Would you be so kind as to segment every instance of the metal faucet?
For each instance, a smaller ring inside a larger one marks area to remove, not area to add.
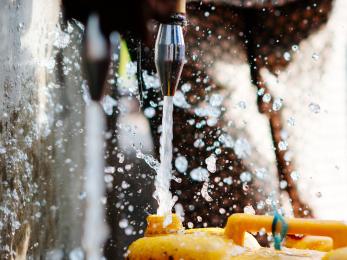
[[[185,46],[183,34],[183,28],[186,24],[185,11],[186,0],[178,0],[176,13],[171,16],[169,20],[165,23],[160,24],[155,46],[155,64],[160,79],[162,92],[164,96],[174,96],[182,71],[185,61]]]
[[[160,24],[155,46],[155,63],[160,80],[162,92],[164,96],[174,96],[182,71],[185,61],[185,46],[183,34],[183,28],[186,24],[186,0],[177,0],[176,11],[164,22]],[[105,88],[104,83],[106,79],[110,60],[110,45],[109,40],[104,37],[101,31],[98,14],[92,14],[88,19],[86,27],[86,33],[84,41],[84,65],[89,86],[89,91],[92,99],[97,101],[102,98]]]

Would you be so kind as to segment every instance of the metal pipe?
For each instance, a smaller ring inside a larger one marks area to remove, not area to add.
[[[164,96],[174,96],[181,74],[185,61],[185,46],[183,34],[183,28],[186,24],[185,11],[186,0],[178,0],[177,3],[176,13],[171,16],[167,23],[160,24],[155,46],[155,62],[158,74],[160,79],[162,92]]]

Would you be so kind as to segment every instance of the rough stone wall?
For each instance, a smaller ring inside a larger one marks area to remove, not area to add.
[[[82,191],[84,155],[83,151],[84,125],[84,105],[81,85],[83,81],[80,75],[80,50],[76,47],[81,39],[79,29],[68,26],[66,34],[59,29],[60,0],[0,0],[0,36],[1,40],[0,49],[0,194],[0,255],[6,259],[49,258],[80,252],[81,229],[84,195]],[[56,77],[62,73],[65,77]]]

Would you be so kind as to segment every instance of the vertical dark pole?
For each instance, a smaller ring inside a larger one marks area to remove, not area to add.
[[[263,102],[262,97],[258,95],[257,98],[258,108],[260,112],[266,115],[269,121],[270,129],[271,129],[272,141],[275,148],[276,163],[279,181],[286,181],[287,185],[285,189],[291,200],[293,211],[295,217],[313,217],[312,211],[308,206],[308,205],[301,200],[297,187],[290,175],[293,170],[293,165],[289,162],[285,160],[285,151],[282,151],[278,148],[281,141],[281,132],[283,128],[282,121],[281,112],[272,110],[273,101],[267,103]],[[247,57],[250,68],[251,81],[257,88],[257,90],[264,89],[264,94],[270,93],[260,73],[260,67],[256,53],[256,43],[254,42],[256,30],[259,25],[257,19],[257,11],[250,9],[244,11],[245,23],[245,44],[247,53]]]

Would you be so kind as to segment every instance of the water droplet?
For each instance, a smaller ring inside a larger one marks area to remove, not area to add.
[[[291,162],[293,157],[293,153],[291,151],[287,151],[284,156],[285,161],[287,162]]]
[[[13,228],[16,230],[17,230],[21,227],[21,223],[18,221],[14,221],[11,223]],[[41,212],[40,214],[39,212],[35,214],[36,219],[37,218],[40,218],[41,216]]]
[[[122,181],[121,185],[122,189],[128,189],[130,186],[130,184],[125,181]]]
[[[290,61],[291,59],[291,54],[289,52],[285,52],[283,55],[283,56],[286,61]]]
[[[207,159],[206,157],[205,162],[207,166],[208,171],[212,173],[215,173],[216,171],[216,162],[217,160],[215,155],[213,154],[211,154]]]
[[[264,95],[265,91],[265,89],[264,88],[260,88],[257,92],[258,95],[260,96]]]
[[[322,197],[322,193],[321,192],[317,192],[316,195],[316,197],[321,198]]]
[[[245,101],[239,101],[238,103],[238,107],[241,109],[246,109],[247,105]]]
[[[218,141],[222,143],[225,147],[229,148],[233,148],[234,144],[234,140],[233,139],[230,135],[226,134],[221,134],[218,139]]]
[[[57,120],[56,124],[55,124],[57,128],[64,126],[63,125],[63,121],[61,120]]]
[[[24,22],[23,24],[22,22],[18,24],[17,29],[19,31],[21,31],[24,27]]]
[[[251,147],[247,140],[242,138],[239,138],[235,143],[234,147],[236,155],[239,157],[237,158],[243,159],[250,155],[251,153]]]
[[[276,98],[273,103],[272,108],[274,111],[279,111],[282,107],[283,103],[283,99],[281,98]]]
[[[264,179],[267,174],[267,170],[264,168],[259,168],[255,170],[255,175],[258,177],[256,178],[263,179]]]
[[[125,159],[124,154],[121,153],[117,153],[118,162],[121,164],[123,163]]]
[[[299,174],[297,171],[292,171],[290,175],[293,181],[297,181],[298,180],[300,175]]]
[[[226,177],[228,178],[224,178],[223,181],[225,183],[229,185],[233,184],[232,183],[232,177]]]
[[[126,227],[124,231],[125,235],[129,236],[133,234],[133,227],[132,226],[128,226],[127,229]]]
[[[249,185],[247,183],[243,183],[242,186],[243,191],[247,192],[249,189]]]
[[[52,58],[48,59],[45,63],[45,66],[49,72],[53,72],[53,68],[54,69],[56,64],[54,59]]]
[[[85,199],[87,195],[86,192],[80,192],[79,196],[77,197],[81,200]]]
[[[176,91],[175,96],[173,98],[173,102],[175,106],[182,108],[190,108],[190,105],[188,104],[184,95],[183,92],[179,91]]]
[[[220,208],[219,211],[220,214],[225,214],[226,212],[227,211],[223,208]]]
[[[69,260],[81,260],[85,259],[84,253],[82,249],[82,248],[77,247],[79,248],[74,248],[69,254]],[[64,257],[60,258],[63,259],[63,258]]]
[[[181,90],[184,94],[185,93],[191,90],[191,84],[190,83],[186,83],[181,86]]]
[[[153,118],[155,116],[156,112],[154,108],[152,107],[148,107],[144,109],[144,115],[148,118]]]
[[[244,207],[244,213],[246,214],[255,215],[255,211],[253,207],[251,205],[247,205],[249,206]]]
[[[243,191],[247,192],[249,189],[249,185],[247,183],[243,183],[242,186]]]
[[[59,104],[58,103],[55,107],[55,112],[57,113],[61,113],[64,109],[63,105]]]
[[[312,54],[312,58],[315,62],[316,61],[319,59],[319,54],[315,53]]]
[[[217,118],[209,118],[207,121],[207,125],[211,127],[216,125],[218,122]]]
[[[271,100],[271,95],[268,93],[267,93],[263,95],[262,101],[266,103],[269,103]]]
[[[288,126],[294,126],[295,124],[295,118],[291,116],[291,117],[288,118],[287,121]]]
[[[126,229],[124,228],[128,227],[128,220],[124,218],[125,219],[121,219],[119,222],[119,227],[123,229]]]
[[[252,180],[252,176],[250,172],[244,171],[246,172],[242,172],[240,175],[240,180],[243,182],[250,182]]]
[[[208,202],[209,202],[213,201],[212,197],[208,194],[208,178],[203,184],[201,191],[201,194],[204,199]]]
[[[182,156],[178,156],[175,161],[175,166],[178,171],[182,173],[186,172],[186,171],[188,167],[188,162],[186,158],[187,157]]]
[[[200,182],[205,181],[207,180],[209,176],[209,173],[205,168],[199,167],[194,169],[190,172],[190,176],[194,181],[198,181]]]
[[[257,204],[257,209],[261,210],[262,208],[263,210],[265,206],[265,202],[263,201],[259,201]]]
[[[108,95],[107,95],[103,98],[102,102],[101,102],[105,113],[108,115],[112,115],[113,113],[113,108],[118,104],[117,101],[110,96]]]
[[[200,148],[204,147],[205,144],[203,140],[202,139],[198,139],[193,143],[195,144],[193,144],[195,148]]]
[[[320,112],[320,108],[319,104],[311,102],[309,105],[309,107],[310,111],[316,114],[318,114]]]
[[[106,183],[111,183],[113,180],[114,179],[112,175],[108,174],[107,173],[104,177],[105,184]]]
[[[280,189],[285,189],[287,186],[287,182],[285,180],[281,180],[283,181],[280,181]]]
[[[219,94],[212,94],[209,100],[210,105],[216,107],[220,106],[222,104],[223,100],[223,96]]]
[[[111,174],[115,172],[115,167],[111,166],[107,166],[109,167],[105,167],[104,172],[107,173]]]
[[[0,154],[5,154],[6,152],[6,148],[2,146],[0,146]]]
[[[299,46],[297,45],[292,45],[292,50],[295,52],[299,50]]]
[[[284,151],[287,150],[288,146],[288,145],[287,141],[281,141],[278,143],[278,147],[280,151]]]

